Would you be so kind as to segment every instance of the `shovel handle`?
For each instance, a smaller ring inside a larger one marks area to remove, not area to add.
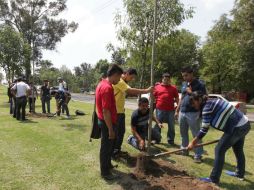
[[[187,150],[187,148],[182,148],[184,149],[180,149],[172,151],[165,152],[153,155],[150,156],[154,157],[157,157],[171,154],[181,152],[184,150]],[[194,148],[203,146],[213,144],[218,142],[219,140],[220,139],[216,140],[204,143],[196,144],[194,147]]]

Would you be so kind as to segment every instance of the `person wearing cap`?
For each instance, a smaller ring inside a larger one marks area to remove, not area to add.
[[[35,107],[36,97],[38,100],[38,93],[36,88],[33,84],[33,82],[30,82],[30,86],[29,84],[31,91],[31,92],[28,97],[29,109],[30,114],[32,111],[35,111]],[[33,110],[32,106],[33,108],[33,103],[34,105],[34,110]]]
[[[44,84],[41,86],[40,95],[41,100],[42,104],[42,113],[46,113],[46,104],[47,106],[47,113],[50,113],[50,99],[51,101],[50,88],[49,82],[48,80],[44,80]]]
[[[180,134],[182,139],[181,148],[186,149],[189,143],[189,137],[188,132],[190,127],[190,129],[193,137],[197,135],[200,129],[201,122],[200,113],[200,112],[193,107],[190,102],[190,96],[194,91],[198,91],[204,95],[207,94],[206,88],[204,84],[201,81],[194,77],[193,71],[192,67],[188,66],[182,68],[181,73],[184,80],[181,90],[182,95],[175,113],[176,118],[178,117],[179,124],[180,128]],[[194,148],[194,162],[197,163],[201,163],[202,161],[203,147],[197,147],[199,148]],[[190,152],[184,150],[182,155],[188,155],[189,153]],[[201,141],[198,142],[201,143]]]
[[[179,97],[178,92],[176,86],[171,84],[171,77],[169,73],[164,73],[162,76],[162,82],[156,85],[155,84],[154,93],[156,113],[156,116],[160,122],[160,124],[164,122],[168,124],[167,139],[168,144],[173,145],[174,145],[175,133],[175,117],[174,119],[175,111],[175,107],[174,102],[178,105],[179,101]],[[156,125],[155,128],[160,132],[161,132],[161,128]]]
[[[131,95],[138,95],[147,93],[152,92],[153,88],[154,87],[150,87],[146,89],[141,89],[133,88],[128,85],[128,82],[130,82],[134,80],[137,75],[137,71],[133,68],[128,68],[122,75],[120,80],[117,84],[113,85],[114,90],[114,94],[116,102],[117,114],[117,118],[116,137],[116,141],[114,147],[114,152],[112,156],[115,158],[119,156],[124,152],[121,151],[121,147],[123,142],[125,131],[125,107],[124,109],[125,102],[125,98],[126,94]]]
[[[14,94],[15,92],[16,100],[16,119],[19,120],[25,121],[26,120],[25,116],[25,112],[27,101],[27,97],[30,92],[30,88],[29,85],[24,82],[25,79],[21,77],[19,77],[16,84],[11,88],[11,90]],[[21,109],[22,111],[20,115],[20,113]]]
[[[68,87],[67,83],[64,81],[62,77],[58,77],[57,79],[59,83],[59,85],[58,89],[63,92],[64,92],[65,96],[65,100],[66,106],[65,106],[60,107],[60,111],[62,108],[62,112],[63,114],[66,110],[66,114],[68,118],[67,110],[64,108],[67,107],[68,110],[68,104],[71,98],[71,94],[67,91],[69,90]]]
[[[244,180],[245,170],[245,164],[244,145],[245,137],[249,132],[251,127],[247,117],[243,113],[237,109],[227,101],[219,99],[209,99],[205,96],[197,92],[193,92],[190,97],[190,101],[193,107],[197,110],[201,111],[202,115],[202,126],[200,130],[197,134],[195,138],[189,143],[188,148],[190,151],[208,132],[210,126],[215,129],[224,132],[215,148],[215,157],[212,171],[209,178],[201,178],[202,181],[211,182],[218,184],[220,180],[220,178],[225,160],[225,156],[226,152],[232,147],[234,153],[236,158],[237,164],[236,171],[225,171],[226,174],[237,178],[240,180]]]

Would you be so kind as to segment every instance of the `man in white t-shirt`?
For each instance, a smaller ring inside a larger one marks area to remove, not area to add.
[[[19,120],[20,120],[20,111],[22,108],[21,119],[23,121],[25,121],[25,112],[27,101],[27,96],[30,92],[30,88],[29,85],[24,82],[24,78],[23,80],[22,77],[19,77],[16,84],[11,88],[11,92],[12,90],[16,95],[16,119]]]

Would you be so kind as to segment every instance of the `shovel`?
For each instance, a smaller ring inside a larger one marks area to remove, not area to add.
[[[169,155],[175,153],[181,152],[185,150],[187,150],[187,148],[183,149],[179,149],[177,150],[164,152],[156,154],[151,155],[147,155],[143,154],[138,155],[137,160],[136,167],[136,171],[140,172],[144,171],[145,166],[148,160],[154,158],[160,158],[158,157]],[[197,144],[193,147],[195,148],[207,145],[213,144],[218,142],[220,140],[215,140],[213,141],[207,142],[205,143]]]
[[[182,148],[184,149],[180,149],[172,151],[164,152],[152,155],[144,155],[151,158],[155,158],[168,155],[175,153],[177,153],[181,152],[185,150],[187,150],[187,148]],[[197,144],[193,147],[195,148],[207,145],[213,144],[218,142],[219,140],[220,139],[204,143],[198,144]]]

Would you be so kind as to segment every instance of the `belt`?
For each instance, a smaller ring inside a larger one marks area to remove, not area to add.
[[[18,98],[26,98],[26,96],[21,96],[19,97],[15,97]]]

